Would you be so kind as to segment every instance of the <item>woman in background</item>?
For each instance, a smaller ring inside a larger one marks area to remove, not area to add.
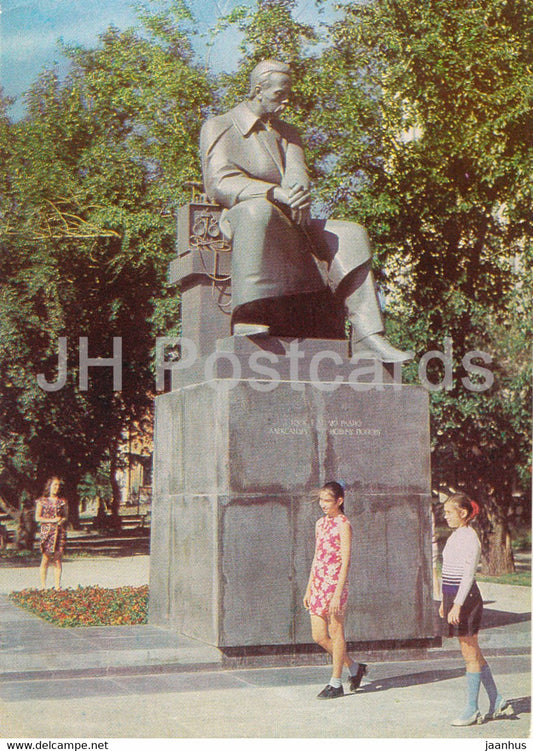
[[[61,480],[57,476],[53,476],[46,482],[42,496],[36,502],[35,520],[40,524],[40,545],[42,556],[40,568],[40,578],[42,590],[46,588],[46,580],[48,568],[51,562],[54,568],[55,587],[58,591],[61,587],[62,561],[66,543],[66,525],[68,518],[68,507],[66,501],[60,496]]]

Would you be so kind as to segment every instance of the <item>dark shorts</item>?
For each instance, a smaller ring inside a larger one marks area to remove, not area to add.
[[[470,636],[479,633],[483,609],[483,601],[478,587],[476,582],[474,582],[461,608],[460,615],[460,621],[458,625],[448,624],[447,619],[448,614],[454,603],[455,594],[443,593],[444,626],[443,627],[444,631],[443,635],[451,637],[458,636]]]

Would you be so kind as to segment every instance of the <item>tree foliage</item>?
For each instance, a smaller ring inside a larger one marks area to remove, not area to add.
[[[151,360],[157,326],[178,315],[175,296],[166,293],[164,280],[174,244],[174,207],[184,196],[183,183],[198,173],[197,140],[203,111],[212,97],[207,79],[193,64],[189,42],[176,25],[145,16],[145,33],[107,29],[97,49],[66,48],[71,63],[68,77],[61,81],[54,71],[45,71],[27,94],[28,116],[18,124],[0,120],[1,147],[6,153],[0,180],[9,188],[2,194],[0,353],[2,388],[0,423],[3,447],[0,471],[1,492],[12,504],[25,486],[38,493],[45,477],[52,471],[64,475],[72,505],[70,518],[77,519],[76,486],[83,475],[98,468],[103,459],[114,460],[123,430],[151,409],[153,378]],[[114,336],[122,339],[122,389],[114,389],[111,368],[90,368],[88,390],[79,387],[79,337],[88,337],[90,358],[112,356]],[[68,374],[63,389],[44,391],[36,380],[40,372],[52,383],[58,369],[58,337],[68,339]]]
[[[498,539],[486,563],[489,570],[512,567],[508,524],[524,501],[529,468],[528,411],[530,396],[527,344],[531,338],[529,288],[531,264],[531,174],[533,163],[529,126],[531,113],[531,6],[516,0],[473,1],[469,0],[378,0],[369,4],[349,4],[333,31],[334,43],[324,56],[324,75],[336,77],[318,121],[326,131],[334,168],[323,171],[323,197],[332,204],[344,203],[344,213],[371,226],[394,316],[389,316],[388,326],[404,346],[421,354],[429,350],[442,350],[445,337],[451,337],[455,354],[453,387],[432,394],[433,475],[438,485],[465,488],[484,504],[484,535]],[[478,350],[492,356],[493,386],[483,391],[484,378],[473,379],[473,386],[465,388],[462,357]]]

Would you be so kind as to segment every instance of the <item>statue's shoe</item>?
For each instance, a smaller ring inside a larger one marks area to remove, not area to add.
[[[256,335],[267,336],[269,333],[269,326],[260,324],[248,323],[236,323],[233,329],[233,335],[236,336],[258,336]]]
[[[354,343],[353,350],[353,355],[359,358],[366,357],[378,360],[385,363],[402,362],[412,359],[414,357],[414,353],[410,351],[404,352],[392,346],[382,334],[373,334],[365,338]]]

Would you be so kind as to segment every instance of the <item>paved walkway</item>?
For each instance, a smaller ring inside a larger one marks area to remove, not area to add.
[[[530,728],[530,593],[527,588],[481,583],[488,625],[479,636],[501,690],[515,707],[515,717],[468,728],[452,728],[448,721],[460,711],[464,693],[464,670],[455,640],[446,640],[441,648],[430,650],[425,659],[398,660],[392,652],[387,662],[372,662],[368,678],[357,693],[331,702],[317,702],[315,696],[330,676],[328,664],[250,668],[223,666],[217,649],[151,626],[81,628],[59,629],[13,606],[4,593],[36,584],[37,568],[0,568],[0,709],[0,738],[153,738],[244,737],[293,738],[529,738]],[[66,564],[64,585],[99,584],[103,586],[136,585],[148,582],[148,557],[136,556],[131,559],[99,559]],[[481,710],[486,709],[486,698],[482,691]]]

